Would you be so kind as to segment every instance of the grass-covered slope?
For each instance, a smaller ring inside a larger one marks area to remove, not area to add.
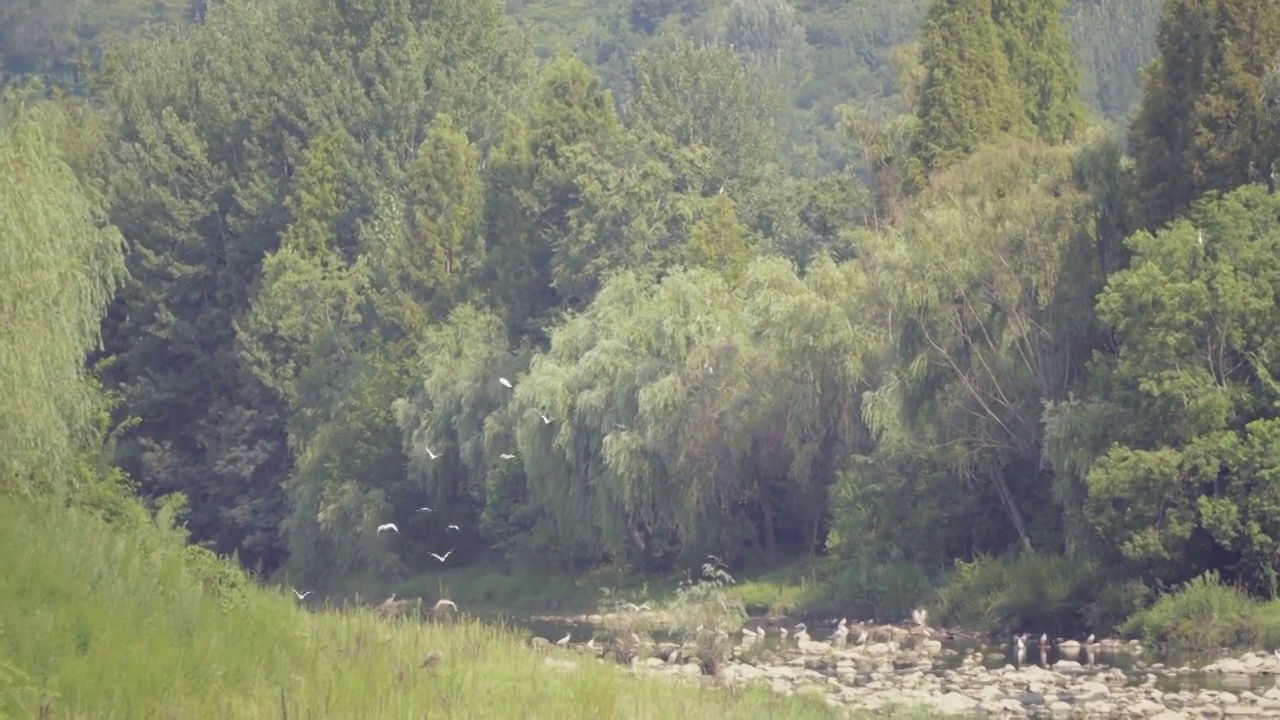
[[[305,613],[291,599],[250,584],[227,564],[198,549],[182,546],[179,533],[160,524],[109,525],[87,510],[48,507],[0,495],[0,717],[151,718],[542,718],[571,719],[705,717],[762,718],[823,718],[835,715],[817,700],[781,699],[764,692],[702,691],[666,680],[634,678],[615,665],[581,660],[575,672],[553,669],[509,632],[470,623],[441,626],[389,621],[364,613]],[[443,661],[428,670],[421,665],[431,651],[443,652]]]

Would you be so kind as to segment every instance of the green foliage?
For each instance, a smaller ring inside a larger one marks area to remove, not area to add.
[[[1143,98],[1139,72],[1155,56],[1155,37],[1165,0],[1135,0],[1123,4],[1096,0],[1079,0],[1069,4],[1066,15],[1066,24],[1081,71],[1081,86],[1084,99],[1096,111],[1106,118],[1124,117]]]
[[[1012,79],[1022,93],[1021,104],[1039,139],[1055,144],[1070,140],[1083,125],[1083,105],[1080,101],[1080,75],[1062,19],[1067,0],[992,0],[992,11],[1002,39]]]
[[[779,110],[776,84],[767,67],[758,62],[742,62],[731,46],[698,46],[687,40],[676,40],[638,53],[634,59],[635,88],[626,105],[628,120],[648,127],[686,147],[701,146],[711,152],[709,181],[731,188],[753,184],[779,159],[778,136],[774,127]]]
[[[1011,561],[981,556],[970,562],[957,561],[954,575],[939,588],[932,602],[940,619],[964,627],[979,627],[1002,633],[1044,629],[1052,633],[1067,634],[1080,627],[1110,628],[1134,610],[1141,596],[1117,597],[1110,589],[1114,579],[1103,573],[1096,561],[1024,553]]]
[[[1280,5],[1262,0],[1170,0],[1166,3],[1157,38],[1158,56],[1147,69],[1146,93],[1129,129],[1137,180],[1134,208],[1144,227],[1154,230],[1189,210],[1193,202],[1208,191],[1227,192],[1247,183],[1272,182],[1278,139],[1264,103],[1263,77],[1280,52]]]
[[[946,169],[973,152],[982,144],[994,141],[1006,134],[1026,134],[1031,127],[1011,75],[1010,62],[1002,42],[999,28],[993,18],[993,0],[934,0],[921,37],[921,60],[925,73],[916,111],[921,124],[913,142],[912,157],[928,172]]]
[[[1142,231],[1128,239],[1134,256],[1128,269],[1113,274],[1098,301],[1099,318],[1114,327],[1119,346],[1115,354],[1097,358],[1097,375],[1105,380],[1106,396],[1097,400],[1115,421],[1110,424],[1114,443],[1094,464],[1087,477],[1086,514],[1114,551],[1161,577],[1187,579],[1214,567],[1220,552],[1231,558],[1232,570],[1254,590],[1276,595],[1277,502],[1267,480],[1272,472],[1277,392],[1269,362],[1280,350],[1274,347],[1275,304],[1278,202],[1275,196],[1255,186],[1198,203],[1191,217],[1153,235]],[[1140,420],[1160,416],[1158,425]]]
[[[254,601],[214,556],[338,587],[353,580],[441,587],[460,565],[619,573],[639,582],[717,555],[734,569],[761,568],[764,578],[686,602],[693,617],[719,600],[775,610],[815,604],[901,618],[943,582],[958,617],[1003,628],[1030,623],[1108,625],[1140,600],[1139,585],[1181,582],[1212,568],[1251,591],[1274,595],[1280,585],[1280,504],[1271,489],[1277,432],[1274,203],[1259,187],[1208,200],[1166,230],[1133,234],[1176,217],[1202,192],[1270,177],[1277,136],[1277,10],[1256,0],[1169,1],[1150,87],[1132,131],[1133,161],[1107,127],[1086,127],[1078,95],[1115,118],[1136,98],[1136,68],[1152,54],[1153,0],[1124,5],[1083,0],[942,0],[923,2],[466,0],[228,1],[195,26],[172,25],[111,47],[78,99],[33,81],[11,95],[0,117],[17,117],[1,199],[10,253],[0,319],[16,350],[0,357],[6,380],[4,482],[79,485],[70,501],[127,525],[139,512],[122,494],[189,498],[186,573],[227,614],[249,612]],[[105,42],[92,29],[138,7],[116,0],[99,8],[50,4],[49,46],[23,63],[65,69],[64,35],[78,27],[77,51]],[[121,266],[110,222],[127,238],[129,279],[108,309]],[[476,586],[497,598],[523,583],[520,573]],[[1110,567],[1133,583],[1106,584],[1093,567]],[[804,558],[803,569],[774,574],[782,558]],[[1085,68],[1083,87],[1069,52],[1068,31]],[[454,549],[446,566],[427,554]]]
[[[108,225],[98,198],[76,176],[60,154],[56,136],[57,107],[17,105],[14,117],[0,127],[0,348],[0,478],[0,492],[44,492],[74,480],[84,480],[75,471],[80,452],[95,450],[93,443],[101,440],[97,419],[106,406],[99,387],[86,376],[84,356],[101,345],[100,322],[123,276],[123,241],[117,229]]]
[[[663,680],[624,677],[625,670],[607,663],[580,662],[576,673],[562,673],[546,667],[541,656],[520,646],[520,638],[510,631],[467,622],[448,626],[385,620],[363,610],[302,612],[291,594],[246,587],[241,572],[197,549],[182,549],[182,535],[164,519],[131,528],[109,527],[91,513],[24,503],[0,496],[0,541],[7,550],[0,557],[0,656],[0,713],[20,717],[47,712],[78,715],[91,713],[247,718],[426,714],[432,712],[518,719],[532,714],[568,718],[728,715],[745,718],[834,718],[836,712],[820,702],[781,698],[762,688],[740,693],[697,692]],[[423,668],[423,659],[433,651],[443,658],[434,668]],[[230,588],[242,588],[229,606]]]
[[[1217,572],[1211,571],[1189,581],[1175,591],[1161,596],[1151,607],[1134,615],[1123,627],[1124,633],[1139,635],[1148,643],[1157,643],[1176,650],[1193,651],[1217,650],[1221,648],[1242,648],[1271,647],[1280,642],[1280,605],[1275,601],[1261,602],[1224,583]]]
[[[407,343],[389,304],[368,306],[397,288],[385,255],[430,231],[440,243],[473,247],[477,207],[476,150],[460,142],[459,126],[482,144],[497,135],[512,107],[523,107],[530,66],[526,48],[499,2],[404,2],[331,5],[305,0],[267,5],[236,0],[211,7],[205,22],[188,30],[171,29],[113,48],[90,83],[110,124],[88,168],[109,193],[111,218],[131,240],[130,269],[135,277],[105,329],[107,351],[119,358],[109,378],[125,396],[125,410],[144,421],[122,444],[122,462],[149,496],[190,489],[192,536],[251,563],[277,567],[283,558],[278,527],[288,509],[280,480],[295,470],[295,459],[325,435],[344,437],[344,418],[344,387],[399,386],[404,355],[378,356],[380,338]],[[430,184],[449,183],[458,213],[432,229],[407,223],[404,215],[444,199]],[[346,468],[337,489],[315,490],[315,497],[366,498],[349,483],[385,471],[394,443],[370,465]],[[425,140],[431,167],[410,171]],[[450,287],[419,289],[431,297],[453,300]],[[378,409],[395,438],[387,407],[402,385]],[[370,416],[348,418],[376,436]],[[384,375],[369,381],[369,367]],[[444,113],[457,125],[447,130]]]

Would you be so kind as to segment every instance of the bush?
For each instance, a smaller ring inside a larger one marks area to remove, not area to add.
[[[1124,634],[1142,637],[1144,641],[1175,650],[1194,651],[1222,648],[1251,648],[1274,647],[1280,643],[1280,601],[1264,602],[1250,597],[1238,589],[1225,585],[1216,571],[1211,571],[1185,584],[1175,592],[1161,596],[1150,608],[1135,613],[1122,627]]]
[[[1094,560],[1026,553],[1011,560],[981,556],[970,562],[957,561],[954,575],[935,594],[930,604],[936,617],[952,624],[995,632],[1047,632],[1060,635],[1069,635],[1087,627],[1102,631],[1113,626],[1139,605],[1144,592],[1139,585],[1109,585]]]

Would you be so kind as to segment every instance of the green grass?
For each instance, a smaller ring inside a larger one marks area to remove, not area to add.
[[[1011,558],[980,557],[970,562],[957,562],[955,570],[934,594],[928,604],[938,619],[966,628],[998,632],[1044,631],[1064,635],[1086,629],[1109,634],[1129,614],[1138,610],[1147,593],[1140,583],[1119,582],[1104,575],[1096,561],[1032,553],[1025,553]]]
[[[821,576],[813,562],[804,558],[767,572],[740,580],[726,591],[729,596],[742,602],[748,615],[787,614],[813,608],[830,602],[831,587],[822,581]]]
[[[776,697],[765,691],[701,691],[670,680],[635,678],[619,667],[574,656],[579,669],[567,672],[544,666],[542,656],[524,648],[516,634],[466,621],[449,626],[379,619],[367,613],[302,612],[291,598],[253,585],[223,560],[181,544],[181,534],[164,525],[109,526],[88,510],[43,507],[6,497],[0,501],[0,694],[0,717],[130,718],[539,718],[572,719],[700,717],[769,718],[828,718],[836,715],[818,700]],[[443,661],[428,670],[420,666],[431,651],[443,652]]]
[[[1217,574],[1210,572],[1188,583],[1175,592],[1161,596],[1151,607],[1133,615],[1122,628],[1126,634],[1139,636],[1149,643],[1158,643],[1171,650],[1200,651],[1222,648],[1247,649],[1273,648],[1280,644],[1280,601],[1261,601],[1223,583]]]

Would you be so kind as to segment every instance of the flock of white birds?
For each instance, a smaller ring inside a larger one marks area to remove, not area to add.
[[[375,534],[380,535],[383,531],[400,532],[397,524],[390,522],[377,525]],[[455,549],[451,549],[442,554],[432,552],[428,553],[438,561],[442,563],[446,561]],[[504,377],[499,377],[498,382],[507,389],[514,389],[511,381]],[[434,452],[430,447],[425,447],[426,453],[432,461],[442,456]],[[540,417],[544,424],[549,425],[556,420],[543,413]],[[448,524],[445,532],[460,532],[460,527],[456,524]],[[431,513],[436,511],[432,508],[423,506],[419,508],[414,512],[423,513]],[[301,593],[294,588],[294,592],[300,602],[312,591]],[[515,459],[515,455],[511,453],[501,453],[500,457],[505,460]]]

